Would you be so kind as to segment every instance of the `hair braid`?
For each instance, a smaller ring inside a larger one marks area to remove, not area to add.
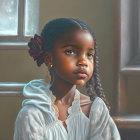
[[[99,65],[99,61],[98,58],[99,60],[97,53],[98,55],[97,44],[95,39],[94,42],[95,55],[94,60],[94,70],[93,74],[91,78],[87,83],[86,88],[87,86],[87,94],[91,97],[89,98],[93,101],[94,100],[96,96],[100,97],[106,104],[109,110],[110,110],[110,107],[105,95],[103,89],[101,85],[101,82],[99,74],[99,68],[98,70]],[[93,84],[94,82],[94,86]]]

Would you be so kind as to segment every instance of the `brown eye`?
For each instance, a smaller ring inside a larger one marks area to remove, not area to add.
[[[95,57],[94,56],[94,54],[92,53],[88,53],[88,57],[91,58]]]
[[[66,50],[65,53],[71,55],[75,55],[75,51],[74,51],[70,49],[68,50]]]

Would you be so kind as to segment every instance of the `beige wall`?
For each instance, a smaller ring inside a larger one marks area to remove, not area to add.
[[[97,39],[98,45],[99,46],[100,74],[105,94],[108,96],[110,104],[113,105],[112,100],[113,95],[112,68],[112,0],[105,0],[107,1],[99,0],[68,0],[70,1],[62,0],[58,0],[60,1],[54,0],[50,1],[46,0],[41,0],[40,9],[40,32],[43,27],[46,23],[52,19],[59,17],[72,17],[77,18],[83,21],[89,25],[93,30]],[[28,54],[27,50],[0,50],[0,82],[5,82],[9,81],[16,82],[27,82],[33,79],[39,78],[43,78],[45,76],[46,70],[45,66],[37,67],[35,63],[32,59]],[[14,122],[16,118],[18,112],[21,107],[21,103],[22,99],[21,97],[0,97],[0,140],[11,140],[13,136],[13,132]]]

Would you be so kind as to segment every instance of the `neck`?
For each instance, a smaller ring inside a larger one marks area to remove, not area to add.
[[[65,81],[60,81],[62,82],[55,80],[54,81],[51,87],[50,88],[50,89],[55,97],[56,97],[56,102],[61,102],[63,104],[69,104],[69,106],[72,102],[73,101],[76,89],[76,85],[71,84]]]

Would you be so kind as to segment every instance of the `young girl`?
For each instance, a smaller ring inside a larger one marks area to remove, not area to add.
[[[44,79],[33,80],[24,86],[23,95],[27,98],[22,103],[22,108],[19,113],[16,120],[15,125],[14,140],[120,140],[120,136],[118,130],[109,113],[109,106],[104,94],[100,81],[98,71],[98,61],[96,40],[94,35],[90,28],[85,24],[77,19],[69,18],[59,18],[49,22],[42,31],[41,36],[36,35],[30,40],[29,44],[29,52],[39,66],[43,63],[45,63],[50,73],[50,82],[48,76],[45,81]],[[85,95],[79,92],[76,88],[77,85],[83,86],[86,85],[87,91],[88,96]]]

